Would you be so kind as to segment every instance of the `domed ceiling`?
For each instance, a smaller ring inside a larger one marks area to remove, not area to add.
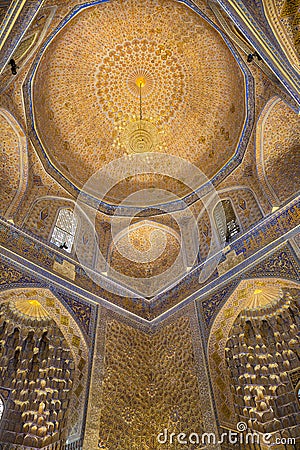
[[[245,93],[243,73],[221,36],[209,23],[185,5],[172,0],[142,2],[137,0],[107,2],[84,9],[73,17],[50,42],[43,54],[34,78],[33,91],[33,112],[37,134],[51,163],[67,179],[79,188],[98,170],[115,159],[127,154],[147,152],[162,152],[182,157],[199,167],[209,179],[214,175],[228,162],[235,152],[244,122],[245,114]],[[140,178],[136,176],[119,185],[120,197],[124,197],[124,189],[133,190],[133,185],[139,189],[149,185],[156,187],[161,182],[149,174]],[[114,203],[119,195],[114,191]]]
[[[133,291],[149,298],[167,286],[173,281],[185,274],[187,269],[186,254],[181,246],[182,244],[180,235],[169,227],[150,220],[144,220],[129,226],[126,230],[122,230],[120,234],[116,236],[109,250],[106,267],[106,275],[115,281],[119,282],[124,286],[128,286]]]
[[[109,264],[111,268],[124,275],[135,278],[150,278],[164,272],[174,264],[180,252],[180,240],[172,230],[167,227],[163,227],[151,221],[139,222],[138,226],[134,226],[129,227],[128,231],[115,245],[111,250]]]

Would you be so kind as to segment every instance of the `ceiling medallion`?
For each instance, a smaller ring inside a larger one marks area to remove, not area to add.
[[[95,87],[98,104],[103,114],[111,121],[115,123],[122,118],[127,120],[137,114],[137,105],[136,101],[140,96],[140,87],[142,92],[145,113],[154,115],[157,121],[164,124],[173,118],[183,105],[183,98],[185,90],[185,76],[183,62],[173,47],[165,43],[153,41],[146,38],[142,39],[134,39],[120,43],[100,56],[95,72]]]
[[[147,120],[143,119],[142,108],[142,99],[149,90],[149,85],[151,88],[151,76],[144,71],[137,71],[131,81],[132,86],[134,87],[133,94],[137,94],[139,98],[139,120],[133,120],[126,124],[120,134],[119,145],[125,147],[126,151],[129,155],[136,153],[147,153],[155,150],[159,143],[159,134],[155,125]]]
[[[17,300],[11,305],[15,311],[24,316],[26,316],[37,319],[43,319],[48,318],[49,320],[49,315],[48,313],[38,300]]]
[[[154,81],[152,76],[150,72],[148,70],[144,69],[137,69],[132,72],[132,74],[128,77],[127,84],[128,88],[131,94],[137,97],[141,96],[140,95],[140,86],[143,90],[143,96],[145,97],[151,93],[153,89],[154,85]]]
[[[120,141],[121,145],[125,147],[127,154],[140,153],[144,153],[154,151],[157,147],[160,141],[158,131],[154,124],[146,120],[142,119],[128,123],[124,129],[120,136]]]
[[[280,299],[282,295],[282,291],[280,287],[276,285],[272,286],[261,283],[262,284],[257,283],[256,287],[249,295],[249,302],[247,308],[250,309],[258,309],[264,307],[273,303]]]

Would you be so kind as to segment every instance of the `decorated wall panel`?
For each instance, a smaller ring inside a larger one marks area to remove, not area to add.
[[[0,187],[0,215],[6,215],[11,216],[16,208],[19,204],[26,188],[28,171],[27,157],[26,140],[24,133],[12,115],[7,111],[0,108],[0,133],[1,137],[0,148],[0,178],[1,182]]]
[[[273,197],[273,204],[279,204],[292,197],[299,191],[300,159],[300,125],[299,116],[284,102],[278,98],[273,98],[267,104],[258,125],[256,145],[258,173],[263,184]]]
[[[199,359],[200,336],[197,332],[197,321],[188,314],[182,314],[181,317],[174,318],[157,330],[151,331],[124,321],[113,315],[105,319],[105,314],[100,321],[98,332],[98,351],[95,357],[95,364],[93,372],[93,385],[91,391],[89,421],[84,448],[89,449],[97,445],[101,448],[127,449],[162,449],[162,444],[157,441],[157,435],[167,429],[169,433],[192,430],[199,434],[205,429],[210,429],[213,424],[211,420],[210,397],[207,390],[207,378]],[[96,394],[98,399],[92,401]],[[177,444],[177,448],[185,447]]]

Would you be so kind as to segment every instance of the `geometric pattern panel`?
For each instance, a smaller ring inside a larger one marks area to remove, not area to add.
[[[73,312],[78,323],[88,336],[92,333],[93,324],[95,323],[96,307],[79,300],[49,286],[49,289],[53,292],[55,296],[62,300]],[[4,262],[0,262],[0,291],[20,287],[27,287],[31,285],[44,287],[44,283],[41,283],[38,278],[34,278],[13,267],[8,263]]]
[[[101,402],[99,404],[100,425],[99,434],[99,447],[123,450],[133,448],[162,449],[162,445],[157,442],[157,435],[166,429],[177,434],[182,431],[192,430],[198,433],[203,432],[203,416],[207,411],[203,409],[200,399],[195,359],[193,348],[189,318],[182,317],[151,336],[113,319],[107,323],[105,350],[105,363]]]

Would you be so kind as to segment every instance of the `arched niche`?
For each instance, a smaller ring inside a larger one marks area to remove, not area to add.
[[[287,0],[281,1],[279,2],[275,0],[263,0],[264,10],[269,23],[276,37],[288,60],[297,71],[299,70],[299,62],[300,52],[299,43],[297,40],[297,12],[299,15],[300,7],[299,3]]]
[[[299,437],[299,416],[300,410],[293,383],[294,371],[300,371],[300,360],[298,354],[298,350],[300,346],[300,300],[299,291],[281,289],[277,286],[267,289],[256,289],[249,304],[240,313],[233,324],[228,337],[225,350],[225,357],[231,383],[231,388],[234,398],[234,407],[238,422],[246,423],[249,429],[256,433],[271,433],[273,442],[280,436],[295,438]],[[295,449],[298,448],[295,442]]]
[[[48,241],[53,243],[53,234],[60,212],[64,209],[74,211],[76,202],[72,199],[55,196],[44,196],[35,200],[31,206],[24,220],[23,225],[24,228],[34,234]],[[70,253],[72,257],[76,256],[76,251],[82,251],[81,248],[84,247],[85,257],[85,264],[92,268],[94,264],[94,248],[95,238],[98,243],[98,233],[99,235],[99,240],[101,240],[106,231],[98,225],[98,220],[100,223],[101,217],[97,218],[95,226],[90,222],[88,217],[83,212],[82,216],[76,215],[77,224],[75,236],[76,246],[73,245]],[[91,226],[81,226],[86,220]],[[76,234],[80,237],[76,240]],[[87,241],[89,245],[85,245]]]
[[[74,209],[75,202],[72,200],[67,198],[51,196],[44,196],[46,197],[41,197],[35,200],[31,206],[25,218],[23,223],[23,227],[29,231],[47,240],[50,240],[54,226],[55,226],[56,219],[60,209],[65,208]]]
[[[158,290],[169,283],[171,278],[168,274],[178,276],[185,271],[187,266],[186,255],[186,249],[182,249],[182,239],[178,232],[166,225],[150,220],[143,220],[128,226],[124,225],[124,229],[120,231],[112,238],[106,254],[98,255],[96,269],[112,279],[128,285],[136,291],[141,292],[147,295],[148,290]]]
[[[153,270],[155,275],[163,271],[168,267],[168,258],[171,265],[174,261],[179,251],[180,239],[177,233],[168,227],[151,221],[146,220],[131,226],[123,232],[120,232],[118,236],[112,241],[108,258],[108,264],[121,272],[130,276],[134,275],[136,267],[129,267],[125,265],[126,261],[131,261],[131,256],[128,252],[128,260],[126,257],[122,247],[131,244],[132,246],[140,252],[149,252],[151,246],[154,250],[155,245],[159,245],[159,235],[155,236],[155,233],[163,233],[167,238],[167,248],[161,249],[169,254],[167,260],[165,256],[160,262],[156,258],[149,263],[146,262],[142,256],[140,260],[132,261],[138,264],[146,264],[149,266],[145,270],[141,270],[141,276],[146,277],[152,274],[147,275],[148,269]],[[121,262],[123,258],[125,264],[121,266],[117,261]],[[151,241],[154,236],[154,242]]]
[[[277,206],[294,196],[299,190],[300,186],[299,182],[300,176],[300,125],[299,116],[282,100],[278,97],[273,97],[267,103],[259,118],[257,125],[256,140],[256,156],[258,177],[273,206]]]
[[[49,445],[59,442],[63,444],[70,434],[80,436],[82,424],[84,419],[84,406],[88,377],[89,355],[88,343],[85,336],[73,316],[60,301],[48,289],[38,288],[19,288],[4,291],[0,293],[0,317],[1,351],[0,366],[7,362],[7,369],[0,368],[2,385],[11,391],[10,401],[5,415],[10,414],[7,420],[12,421],[11,416],[20,418],[8,428],[3,424],[1,441],[39,447],[44,445]],[[6,371],[10,374],[9,378],[6,377]]]
[[[0,175],[1,180],[0,191],[0,215],[7,217],[12,219],[19,206],[26,189],[28,180],[28,167],[27,144],[25,134],[16,120],[8,111],[0,107],[0,133],[1,137],[0,148]]]
[[[210,332],[208,344],[208,351],[209,367],[218,415],[221,425],[227,427],[236,429],[236,425],[238,421],[235,412],[230,375],[226,364],[225,355],[225,350],[230,331],[236,319],[243,309],[248,307],[254,301],[263,304],[270,302],[280,296],[280,292],[284,290],[300,289],[299,284],[281,279],[265,278],[254,278],[256,279],[243,280],[227,300],[215,319]]]
[[[227,188],[221,189],[217,191],[220,201],[227,199],[231,201],[233,208],[242,232],[247,231],[252,226],[261,220],[264,215],[257,197],[253,191],[246,186],[240,185],[242,186],[237,185]],[[198,215],[199,239],[200,260],[205,260],[209,252],[212,234],[212,227],[216,227],[215,221],[213,217],[213,210],[215,210],[213,203],[211,213],[207,208],[203,207]]]

